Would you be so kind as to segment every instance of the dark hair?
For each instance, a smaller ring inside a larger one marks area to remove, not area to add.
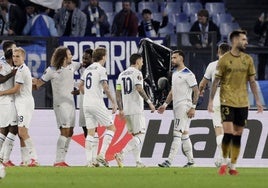
[[[107,52],[106,48],[103,47],[100,47],[96,48],[93,52],[92,57],[94,62],[97,62],[103,59],[103,58],[106,54]]]
[[[143,8],[142,15],[147,14],[152,14],[152,12],[148,9],[144,9]]]
[[[231,32],[229,38],[231,42],[235,36],[236,37],[237,37],[241,34],[247,35],[247,31],[243,30],[235,30]]]
[[[174,54],[176,53],[183,57],[183,61],[185,59],[185,55],[183,51],[181,50],[175,50],[171,53]]]
[[[16,44],[14,41],[10,40],[6,40],[4,41],[3,42],[3,46],[2,44],[3,48],[3,50],[5,53],[8,49],[9,48],[14,44]]]
[[[76,6],[76,7],[80,7],[80,0],[63,0],[65,1],[69,1],[73,2]]]
[[[4,56],[6,60],[11,59],[12,59],[13,54],[13,50],[11,49],[8,50],[4,52]]]
[[[219,51],[220,49],[220,54],[223,54],[227,52],[231,49],[230,45],[227,43],[220,43],[218,46]]]
[[[130,58],[130,65],[135,65],[137,60],[143,57],[141,56],[143,55],[136,53],[135,53],[131,55]]]
[[[209,13],[206,9],[202,9],[196,14],[199,16],[204,16],[208,18],[209,17]]]
[[[84,51],[84,53],[90,54],[91,58],[92,57],[93,51],[92,49],[88,48],[87,47]]]

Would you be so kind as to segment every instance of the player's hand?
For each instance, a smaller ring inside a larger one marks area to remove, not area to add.
[[[70,93],[74,95],[79,95],[80,94],[80,90],[74,90]]]
[[[190,108],[190,109],[187,113],[188,118],[193,118],[195,114],[195,109],[194,108]]]
[[[213,102],[209,100],[207,109],[209,110],[207,111],[213,113],[214,112],[213,107]]]
[[[256,101],[257,109],[257,113],[262,113],[263,111],[263,105],[258,101]]]
[[[166,108],[164,105],[160,105],[162,106],[158,107],[157,111],[159,114],[163,114]]]
[[[18,69],[12,69],[11,74],[12,72],[12,76],[16,76],[15,75]]]
[[[118,107],[117,104],[113,104],[112,109],[112,114],[115,114],[117,110]]]
[[[124,111],[123,110],[119,110],[119,114],[118,114],[120,119],[123,120],[125,119]]]
[[[154,103],[150,103],[149,106],[151,110],[151,114],[152,113],[156,110],[154,105],[152,104]]]

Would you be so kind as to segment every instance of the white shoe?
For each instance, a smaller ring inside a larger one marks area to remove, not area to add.
[[[219,168],[222,164],[223,161],[222,158],[218,158],[215,162],[215,166]]]
[[[109,167],[109,163],[107,162],[103,156],[99,155],[98,155],[96,159],[97,161],[98,162],[102,164],[103,166],[108,167]]]
[[[119,167],[122,168],[124,166],[123,163],[123,157],[121,153],[116,153],[114,157]]]
[[[136,163],[136,167],[139,168],[145,168],[146,166],[141,162],[137,161]]]

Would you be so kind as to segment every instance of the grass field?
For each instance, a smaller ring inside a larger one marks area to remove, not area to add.
[[[238,176],[232,176],[228,175],[224,176],[218,176],[216,168],[203,168],[199,167],[191,168],[130,168],[132,167],[118,168],[114,167],[110,168],[106,168],[102,167],[98,168],[76,167],[65,168],[45,167],[28,168],[18,167],[6,168],[7,174],[5,178],[0,180],[0,188],[69,188],[67,187],[76,188],[101,188],[99,187],[113,188],[117,187],[122,188],[172,188],[170,187],[185,188],[187,187],[192,188],[253,188],[268,188],[268,168],[240,168],[238,169],[240,173]]]

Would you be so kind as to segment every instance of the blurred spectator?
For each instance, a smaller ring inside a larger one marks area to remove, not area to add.
[[[198,20],[194,22],[190,30],[190,32],[197,32],[199,33],[194,33],[189,35],[190,41],[191,44],[195,47],[199,49],[208,47],[212,45],[212,34],[207,33],[210,32],[215,31],[216,33],[216,43],[220,42],[221,37],[219,29],[217,25],[209,19],[209,14],[207,10],[203,9],[198,12]],[[211,54],[209,53],[201,53],[197,50],[195,54],[194,52],[191,60],[190,58],[189,64],[189,68],[192,70],[196,77],[198,83],[200,82],[203,77],[204,74],[207,66],[210,61],[211,63]]]
[[[212,36],[208,34],[208,32],[215,31],[217,36],[217,40],[216,43],[220,41],[221,37],[220,32],[218,27],[213,21],[209,20],[209,14],[207,10],[203,9],[198,12],[198,20],[194,22],[190,30],[190,32],[202,32],[199,34],[191,34],[190,37],[190,41],[192,45],[198,48],[206,47],[211,45],[212,40]]]
[[[86,27],[85,36],[94,36],[98,37],[103,36],[108,33],[109,33],[110,25],[108,21],[107,16],[105,12],[99,5],[99,1],[97,0],[89,0],[89,5],[86,6],[83,10],[87,17],[87,23]]]
[[[25,1],[25,9],[26,13],[27,21],[34,17],[36,14],[37,16],[37,10],[36,6],[37,6],[36,4],[29,1]]]
[[[38,8],[38,14],[29,20],[27,22],[23,30],[23,35],[40,36],[58,36],[58,34],[57,29],[56,29],[54,20],[50,17],[49,18],[48,14],[50,10],[49,8],[39,5]]]
[[[259,35],[259,45],[262,46],[268,46],[268,14],[266,13],[262,13],[256,22],[254,28],[254,32]],[[268,55],[267,53],[265,54],[259,54],[258,57],[258,80],[265,80],[265,75],[266,67],[268,63]]]
[[[166,13],[164,12],[163,11],[163,16],[162,23],[159,22],[152,19],[152,12],[148,9],[144,9],[142,12],[142,17],[143,19],[140,24],[138,28],[138,33],[139,37],[157,37],[159,29],[165,27],[168,23],[168,17]]]
[[[20,7],[14,4],[9,3],[8,0],[0,0],[0,4],[1,12],[0,17],[1,15],[0,27],[1,25],[0,32],[1,30],[1,35],[20,35],[26,22],[26,16]]]
[[[71,37],[84,36],[85,32],[87,20],[86,15],[78,8],[79,2],[79,0],[64,0],[64,6],[60,9],[58,11],[54,16],[54,19],[59,36],[73,36]]]
[[[123,0],[122,3],[122,7],[123,7],[121,11],[115,15],[112,26],[112,30],[111,32],[112,36],[137,36],[138,32],[138,18],[135,12],[131,10],[131,1],[129,0]]]

